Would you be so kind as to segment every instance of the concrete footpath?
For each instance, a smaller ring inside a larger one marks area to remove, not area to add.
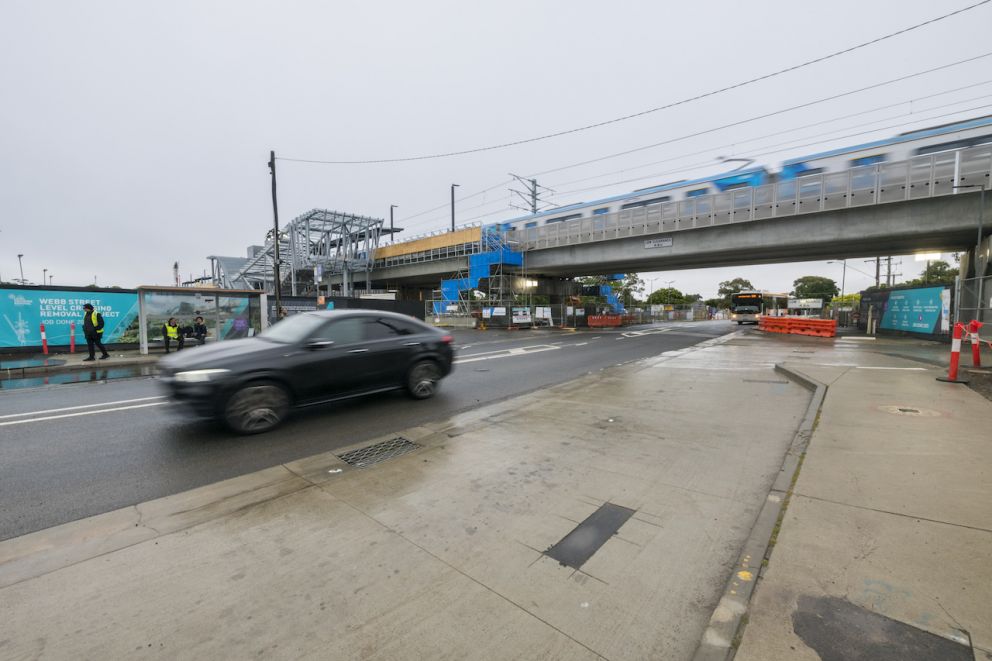
[[[811,660],[992,660],[992,404],[965,386],[934,381],[945,370],[891,356],[905,351],[896,340],[872,342],[851,339],[828,350],[812,347],[784,362],[788,368],[827,385],[826,398],[766,569],[762,571],[736,659],[740,661]],[[838,350],[845,342],[860,347],[852,355]]]
[[[992,523],[989,521],[992,404],[964,387],[934,382],[937,369],[877,352],[867,340],[766,337],[749,330],[494,404],[425,427],[397,431],[382,440],[381,463],[347,464],[339,450],[0,543],[0,658],[727,659],[741,642],[739,659],[973,658],[966,643],[990,650],[989,581],[992,580]],[[879,640],[915,640],[901,626],[922,634],[908,653],[870,656]],[[611,508],[627,516],[613,535],[582,524]],[[810,440],[809,432],[820,401],[803,382],[827,383],[821,416]],[[548,557],[555,549],[581,547],[571,567]],[[970,656],[912,656],[921,645]],[[862,627],[868,633],[848,641],[836,632]],[[791,480],[809,441],[808,452],[789,500]],[[770,538],[778,534],[767,563],[761,563]],[[780,528],[774,524],[789,498]]]

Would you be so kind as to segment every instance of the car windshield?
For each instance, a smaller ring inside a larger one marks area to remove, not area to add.
[[[287,317],[279,321],[260,334],[261,338],[270,341],[289,344],[303,341],[308,337],[319,327],[326,323],[327,319],[318,315],[303,313]]]

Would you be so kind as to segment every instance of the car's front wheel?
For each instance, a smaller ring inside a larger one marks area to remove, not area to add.
[[[230,428],[241,434],[254,434],[266,432],[278,426],[287,416],[290,406],[290,397],[284,388],[274,383],[260,382],[246,384],[231,395],[226,405],[224,415],[225,421]]]
[[[441,375],[440,367],[435,362],[428,360],[424,360],[419,362],[412,366],[408,373],[407,378],[406,388],[411,397],[418,399],[426,399],[432,397],[437,391]]]

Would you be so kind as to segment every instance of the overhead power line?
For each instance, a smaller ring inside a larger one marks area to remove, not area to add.
[[[515,141],[449,152],[404,157],[350,160],[326,160],[280,157],[279,160],[304,163],[342,165],[379,164],[417,161],[450,157],[495,150],[531,143],[611,125],[683,105],[776,77],[862,49],[881,42],[928,26],[987,4],[992,0],[982,0],[965,7],[872,39],[801,63],[717,89],[660,106],[591,124]]]
[[[783,114],[870,90],[886,86],[992,56],[992,50],[982,54],[911,74],[891,79],[878,83],[833,95],[733,122],[651,144],[563,166],[550,169],[528,175],[534,177],[574,168],[662,146],[712,133]]]

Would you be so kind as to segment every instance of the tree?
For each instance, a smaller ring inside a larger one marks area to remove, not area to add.
[[[718,295],[725,298],[729,298],[730,295],[741,291],[749,291],[754,290],[754,286],[749,280],[742,278],[735,278],[731,280],[720,282],[718,289]]]
[[[647,303],[656,305],[663,304],[681,304],[686,302],[686,296],[676,288],[662,288],[654,291],[647,299]]]
[[[946,285],[953,284],[960,269],[951,267],[950,264],[942,260],[928,262],[920,277],[905,283],[912,285]]]
[[[698,302],[702,300],[702,296],[699,294],[685,294],[683,297],[685,303],[689,304]]]
[[[724,299],[724,303],[723,307],[730,307],[731,296],[735,293],[742,291],[749,291],[754,290],[754,286],[749,280],[742,278],[735,278],[731,280],[720,282],[718,289],[718,295]]]
[[[729,307],[727,300],[723,298],[712,298],[704,300],[704,304],[708,307],[713,308],[725,308]]]
[[[843,296],[837,296],[832,299],[831,303],[834,308],[849,307],[855,310],[859,309],[861,297],[860,293],[853,293],[851,294],[847,294]]]
[[[577,281],[583,285],[590,286],[599,286],[604,284],[608,284],[620,300],[626,305],[632,305],[638,303],[637,295],[643,292],[645,284],[637,273],[626,273],[619,279],[611,279],[607,276],[600,275],[594,276],[584,276],[577,278]]]
[[[804,276],[795,280],[793,284],[794,289],[792,295],[797,298],[820,298],[825,304],[830,302],[839,292],[836,282],[832,279],[820,276]]]

